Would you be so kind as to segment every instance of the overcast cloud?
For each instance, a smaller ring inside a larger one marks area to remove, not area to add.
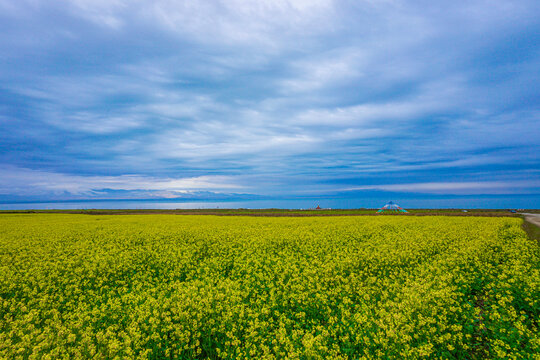
[[[283,198],[353,193],[359,200],[350,206],[361,206],[362,191],[459,195],[521,195],[540,199],[540,46],[540,7],[536,1],[465,1],[451,2],[401,1],[261,0],[257,1],[79,0],[74,1],[0,0],[0,199],[83,198],[103,197],[103,191],[137,192],[137,196],[172,197],[188,192],[232,193]]]

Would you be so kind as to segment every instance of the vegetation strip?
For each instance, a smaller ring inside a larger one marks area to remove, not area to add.
[[[527,233],[530,238],[540,242],[540,227],[527,220],[526,216],[523,219],[523,225],[522,227],[526,233]]]
[[[319,210],[309,209],[305,210],[297,209],[77,209],[75,210],[0,210],[0,214],[38,214],[42,213],[53,214],[75,214],[98,215],[156,215],[160,214],[181,215],[204,215],[227,216],[257,216],[280,217],[325,216],[433,216],[437,215],[442,216],[473,216],[520,217],[518,213],[500,209],[475,209],[465,211],[461,209],[411,209],[406,213],[395,213],[387,212],[378,214],[377,209],[323,209]],[[526,211],[533,212],[538,210],[528,210]]]

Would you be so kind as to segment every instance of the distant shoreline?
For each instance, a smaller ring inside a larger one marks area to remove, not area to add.
[[[75,214],[98,215],[156,215],[160,214],[167,215],[203,215],[226,216],[247,216],[270,217],[302,217],[325,216],[441,216],[466,216],[517,217],[521,215],[517,212],[512,212],[507,209],[408,209],[409,213],[377,213],[377,208],[371,209],[361,208],[363,209],[323,209],[319,210],[311,209],[59,209],[41,210],[37,209],[17,210],[0,210],[0,214]],[[540,213],[540,209],[518,209],[522,212]]]

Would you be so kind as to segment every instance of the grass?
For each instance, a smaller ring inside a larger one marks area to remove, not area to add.
[[[540,242],[540,227],[537,226],[529,222],[524,219],[522,227],[525,232],[527,233],[530,238]]]

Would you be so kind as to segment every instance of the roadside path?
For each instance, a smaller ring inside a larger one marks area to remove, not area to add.
[[[540,214],[524,213],[519,213],[522,214],[525,218],[525,220],[539,227],[540,227]]]

